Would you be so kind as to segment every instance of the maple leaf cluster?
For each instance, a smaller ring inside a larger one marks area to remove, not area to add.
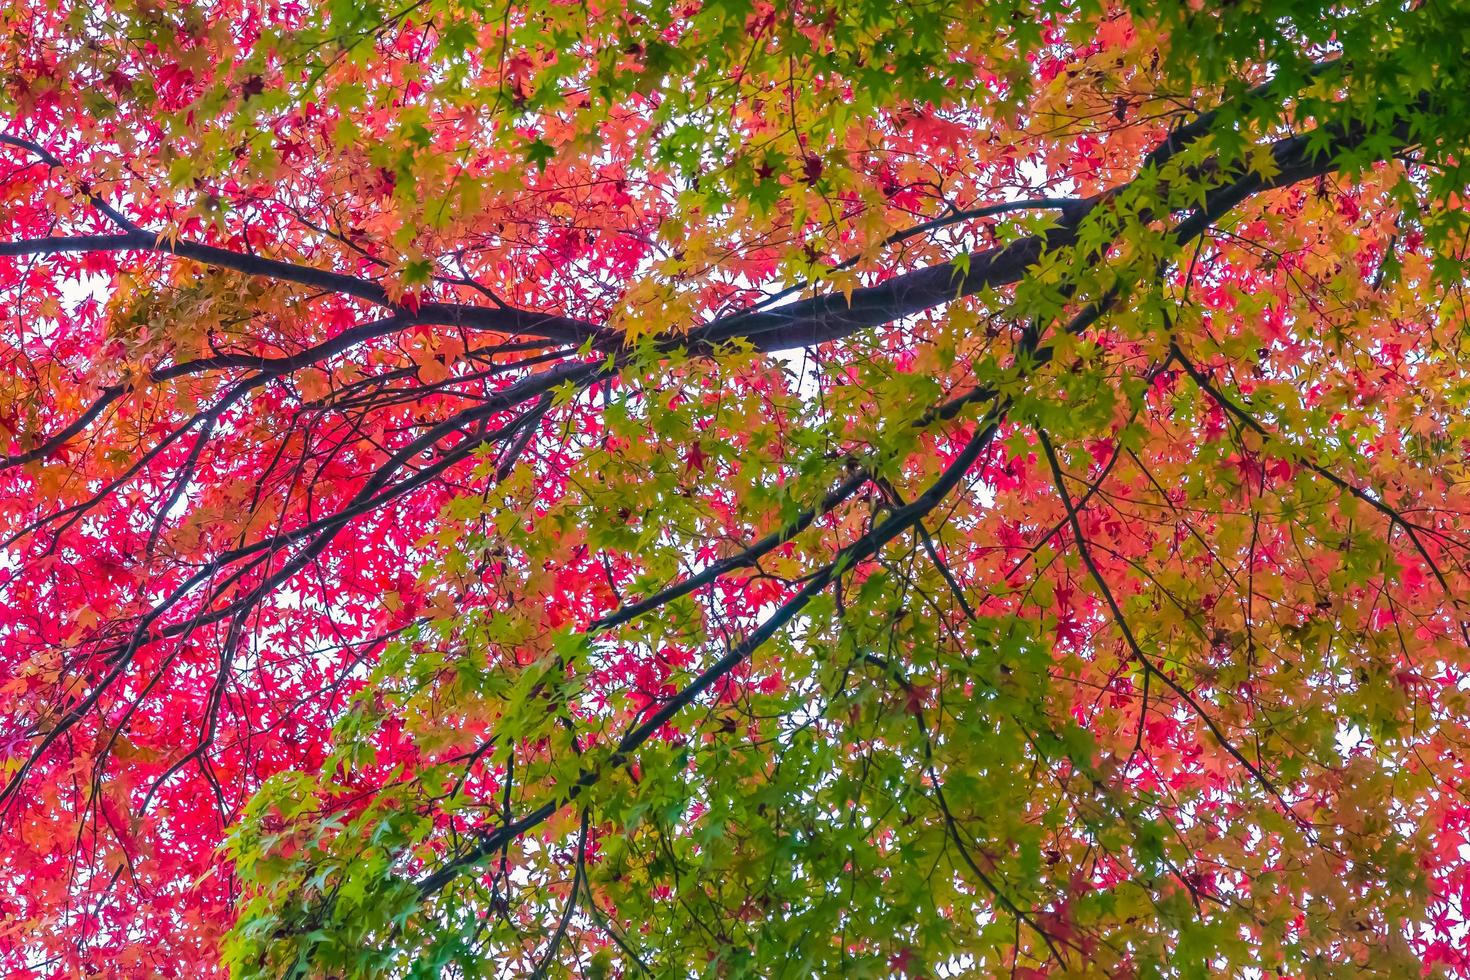
[[[563,3],[61,0],[0,8],[0,961],[10,977],[385,976],[1470,976],[1470,360],[1465,357],[1470,7],[1463,2],[1105,4],[1020,0],[939,8],[878,2]]]

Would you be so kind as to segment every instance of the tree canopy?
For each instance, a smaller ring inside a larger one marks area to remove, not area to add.
[[[7,976],[467,977],[1470,976],[1470,219],[1470,5],[1460,0],[892,1],[40,0],[0,6],[0,962]]]

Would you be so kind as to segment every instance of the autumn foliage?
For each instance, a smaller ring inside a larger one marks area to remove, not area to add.
[[[0,5],[0,967],[4,977],[957,976],[1470,976],[1470,219],[1470,5],[1461,0],[894,3],[890,0],[633,2],[35,0]]]

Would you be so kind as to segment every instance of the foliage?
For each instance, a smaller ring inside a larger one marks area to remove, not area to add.
[[[914,3],[716,0],[670,3],[49,0],[0,8],[0,533],[0,961],[11,976],[1109,976],[1469,976],[1470,369],[1465,355],[1470,6],[1460,0]]]

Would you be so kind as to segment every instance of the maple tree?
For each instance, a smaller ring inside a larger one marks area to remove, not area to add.
[[[1470,368],[1465,367],[1470,6],[1456,0],[892,3],[567,3],[50,0],[0,8],[0,533],[0,961],[8,976],[959,975],[1470,975],[1470,567]]]

